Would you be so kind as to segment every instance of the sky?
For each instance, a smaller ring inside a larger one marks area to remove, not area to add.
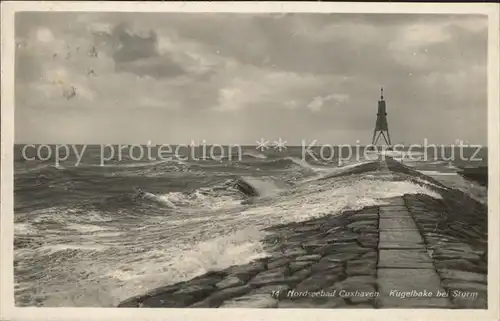
[[[204,141],[210,144],[253,144],[262,138],[272,141],[281,138],[294,146],[315,141],[330,144],[366,144],[371,143],[381,86],[387,105],[389,129],[393,143],[422,144],[424,139],[436,144],[451,144],[461,139],[471,144],[487,145],[487,17],[475,15],[344,14],[154,13],[45,12],[24,12],[16,14],[15,101],[15,143],[144,144],[185,144]]]

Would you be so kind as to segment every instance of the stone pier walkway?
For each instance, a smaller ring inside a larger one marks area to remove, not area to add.
[[[445,296],[446,291],[441,285],[441,281],[419,230],[406,206],[403,197],[389,206],[379,208],[379,231],[380,239],[378,247],[379,259],[377,266],[377,279],[380,295],[377,299],[377,306],[398,308],[409,307],[428,307],[445,308],[451,306],[449,299],[445,297],[437,297],[437,292]]]
[[[441,194],[442,200],[421,194],[385,199],[383,205],[331,215],[312,220],[271,227],[266,230],[269,234],[264,241],[269,256],[243,265],[229,267],[220,271],[212,271],[187,281],[165,286],[122,302],[119,307],[169,307],[220,308],[231,307],[254,308],[429,308],[453,309],[462,308],[487,309],[487,208],[459,191],[448,189],[438,182],[392,160],[382,161],[359,166],[339,175],[354,175],[367,172],[397,181],[412,180],[422,185],[422,178],[429,183],[427,187]]]

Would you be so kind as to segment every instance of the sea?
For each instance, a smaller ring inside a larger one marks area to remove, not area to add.
[[[440,198],[423,184],[407,181],[393,181],[365,173],[354,179],[348,176],[334,178],[334,174],[375,159],[370,152],[334,150],[327,156],[323,150],[313,149],[304,154],[304,147],[271,148],[259,149],[254,146],[245,146],[236,151],[228,148],[214,157],[201,150],[163,150],[161,159],[134,155],[123,150],[110,156],[113,147],[75,145],[81,159],[70,149],[65,160],[57,161],[55,154],[56,146],[15,145],[14,180],[14,245],[15,301],[17,306],[72,307],[113,307],[123,300],[161,286],[189,279],[206,272],[248,262],[267,255],[261,241],[265,236],[264,228],[274,225],[307,220],[384,203],[382,199],[410,193],[421,193]],[[392,157],[441,182],[449,187],[461,190],[482,203],[487,203],[487,188],[456,174],[460,167],[487,166],[487,149],[465,148],[461,155],[451,147],[442,151],[404,150],[390,152]],[[259,196],[250,196],[237,187],[243,183],[257,192]]]

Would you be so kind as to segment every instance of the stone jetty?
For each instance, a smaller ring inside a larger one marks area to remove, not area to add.
[[[443,197],[438,199],[422,194],[413,194],[383,200],[384,204],[300,222],[267,228],[268,235],[263,241],[270,256],[242,265],[229,267],[219,271],[211,271],[187,281],[163,286],[144,294],[121,302],[118,307],[149,307],[234,308],[417,308],[454,309],[487,309],[487,207],[459,191],[448,188],[431,178],[387,157],[385,159],[355,167],[337,175],[354,175],[367,172],[395,181],[409,180],[427,187]]]

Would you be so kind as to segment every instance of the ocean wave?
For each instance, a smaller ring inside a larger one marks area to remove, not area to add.
[[[53,245],[48,245],[44,246],[39,249],[39,253],[47,255],[53,255],[59,252],[69,252],[74,253],[76,256],[78,252],[83,251],[88,251],[92,252],[96,251],[100,252],[106,250],[108,247],[101,245],[92,244],[94,245],[72,244],[55,244]]]
[[[152,201],[160,204],[168,208],[175,209],[183,208],[188,210],[199,209],[213,209],[233,208],[242,205],[242,201],[249,197],[272,197],[289,187],[285,182],[275,178],[269,177],[263,177],[244,176],[234,179],[227,179],[221,183],[206,187],[198,188],[192,191],[184,192],[170,192],[163,194],[156,194],[141,190],[139,192],[139,197],[144,200]]]
[[[247,156],[259,159],[265,159],[269,158],[265,155],[256,151],[245,151],[243,154],[243,156]]]
[[[456,172],[426,171],[419,171],[422,173],[433,178],[441,183],[446,186],[450,188],[456,189],[466,194],[475,200],[483,204],[487,204],[488,194],[488,190],[487,188],[476,183],[468,180],[464,178]]]
[[[117,302],[150,289],[156,288],[159,284],[163,284],[182,281],[212,270],[222,269],[232,265],[243,264],[267,255],[263,249],[263,244],[259,241],[264,237],[265,232],[252,228],[246,228],[229,234],[220,236],[198,243],[191,247],[159,249],[146,253],[142,260],[132,264],[123,264],[108,272],[107,276],[120,282],[122,286],[111,293]],[[144,262],[151,262],[145,266]]]
[[[394,197],[401,196],[405,194],[425,194],[435,198],[442,198],[439,194],[430,189],[415,183],[408,181],[384,181],[379,178],[371,179],[362,178],[354,180],[350,178],[340,178],[326,181],[317,181],[318,184],[313,184],[303,185],[292,193],[291,197],[279,200],[266,206],[260,206],[245,210],[241,215],[253,215],[279,218],[277,223],[282,223],[302,221],[330,214],[339,213],[346,210],[357,210],[367,206],[372,206],[384,204],[384,199]]]

